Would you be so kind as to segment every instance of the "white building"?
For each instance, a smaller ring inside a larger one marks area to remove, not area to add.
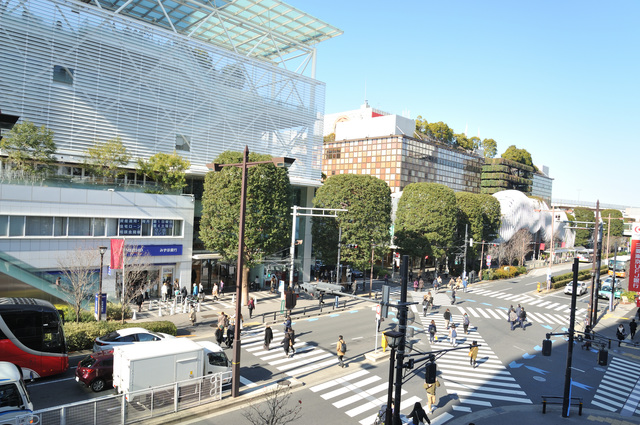
[[[315,79],[316,44],[341,34],[340,30],[278,0],[241,0],[208,2],[195,0],[146,2],[142,0],[8,0],[0,3],[0,127],[17,117],[54,130],[59,163],[58,174],[71,183],[88,177],[82,165],[87,147],[119,136],[132,158],[131,169],[120,185],[138,184],[142,178],[134,172],[136,159],[175,151],[190,162],[187,192],[195,195],[195,220],[178,214],[185,224],[181,238],[194,237],[194,243],[182,239],[183,256],[168,261],[185,280],[185,256],[196,254],[198,263],[214,255],[199,248],[197,254],[186,248],[197,243],[202,183],[208,164],[224,151],[242,151],[246,144],[251,152],[296,158],[289,171],[299,206],[309,206],[320,181],[325,84]],[[33,201],[16,213],[23,216],[117,218],[169,219],[155,210],[152,217],[142,214],[147,205],[138,205],[139,196],[112,212],[107,203],[100,208],[93,202],[67,204],[68,197],[44,194],[35,187]],[[307,275],[311,261],[310,226],[305,217],[297,227],[305,243],[297,255]],[[54,267],[46,247],[35,256],[18,256],[37,269],[47,270]],[[14,253],[23,251],[28,245],[0,234],[3,246]],[[5,183],[13,177],[0,151],[0,177]],[[56,252],[61,242],[45,237],[41,243]],[[4,201],[0,203],[0,218],[15,214]],[[28,241],[29,249],[36,245],[35,239]],[[53,200],[38,203],[44,197]]]

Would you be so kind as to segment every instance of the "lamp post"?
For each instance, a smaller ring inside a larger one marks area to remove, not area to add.
[[[103,263],[104,255],[108,248],[105,246],[99,246],[99,250],[101,257],[100,263],[99,278],[98,304],[98,316],[97,321],[101,321],[102,309],[102,293],[103,271]]]
[[[241,196],[239,222],[238,249],[236,288],[236,304],[235,309],[236,325],[234,331],[233,358],[232,365],[232,397],[238,397],[239,393],[240,363],[241,344],[240,339],[240,321],[242,302],[242,281],[244,242],[246,200],[247,182],[247,168],[258,165],[272,163],[277,167],[283,167],[291,165],[296,159],[283,157],[276,157],[268,161],[264,161],[248,162],[249,152],[248,146],[245,146],[242,163],[228,164],[207,164],[207,167],[217,172],[222,170],[222,168],[231,166],[235,167],[242,168]]]
[[[392,330],[384,333],[388,345],[391,349],[390,356],[390,363],[388,392],[385,423],[391,425],[393,420],[393,415],[391,407],[393,398],[394,374],[394,370],[396,349],[399,345],[401,340],[404,335],[402,332]]]

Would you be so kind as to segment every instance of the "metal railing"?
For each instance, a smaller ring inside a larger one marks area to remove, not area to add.
[[[36,411],[31,414],[17,418],[16,424],[28,423],[46,425],[125,425],[144,421],[154,417],[162,416],[214,401],[222,400],[222,386],[231,382],[231,372],[226,372],[195,379],[186,380],[163,386],[123,394],[113,395]]]

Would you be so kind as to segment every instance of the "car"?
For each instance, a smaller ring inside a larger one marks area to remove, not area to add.
[[[96,352],[113,349],[116,346],[140,342],[144,342],[161,341],[170,338],[175,338],[174,336],[164,333],[150,331],[146,329],[137,327],[133,327],[114,331],[104,336],[96,338],[94,341],[93,351]]]
[[[76,382],[81,383],[95,392],[99,392],[109,388],[113,378],[113,349],[91,354],[83,358],[78,364],[75,374],[75,378]]]
[[[612,282],[611,278],[606,278],[601,285],[598,294],[598,298],[611,299],[612,285],[611,287]],[[613,291],[615,300],[621,298],[622,289],[620,284],[618,280],[617,279],[614,291]],[[607,280],[611,279],[610,281]]]
[[[588,285],[586,282],[578,281],[577,284],[577,296],[583,295],[584,294],[588,292]],[[572,294],[573,288],[573,282],[569,282],[565,287],[564,292],[566,294]]]
[[[364,274],[363,272],[359,270],[354,268],[350,268],[351,272],[351,275],[353,279],[360,279],[364,278]]]

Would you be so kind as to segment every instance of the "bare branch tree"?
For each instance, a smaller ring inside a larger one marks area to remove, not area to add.
[[[68,252],[66,256],[59,258],[57,262],[64,278],[60,283],[60,290],[66,294],[73,305],[76,315],[76,322],[80,322],[80,312],[82,308],[82,304],[87,300],[94,291],[94,285],[96,281],[94,277],[96,268],[99,268],[99,250],[96,248],[83,248],[79,247],[72,251]]]
[[[532,235],[528,230],[523,228],[517,231],[510,240],[508,244],[508,249],[511,253],[511,257],[510,265],[515,258],[519,259],[519,264],[521,267],[524,263],[524,258],[531,249]]]
[[[506,243],[498,243],[500,244],[491,245],[489,246],[488,253],[493,258],[497,260],[499,267],[501,264],[506,252]]]
[[[150,285],[150,281],[148,275],[151,264],[150,255],[142,250],[142,246],[133,244],[129,245],[125,244],[124,249],[125,255],[123,255],[123,286],[121,303],[122,323],[124,323],[127,306],[140,294],[144,294],[148,289]]]
[[[301,418],[302,403],[299,399],[293,406],[290,406],[291,391],[288,386],[276,384],[272,389],[265,392],[265,399],[261,404],[253,403],[249,404],[242,414],[251,425],[284,425],[296,422]]]

